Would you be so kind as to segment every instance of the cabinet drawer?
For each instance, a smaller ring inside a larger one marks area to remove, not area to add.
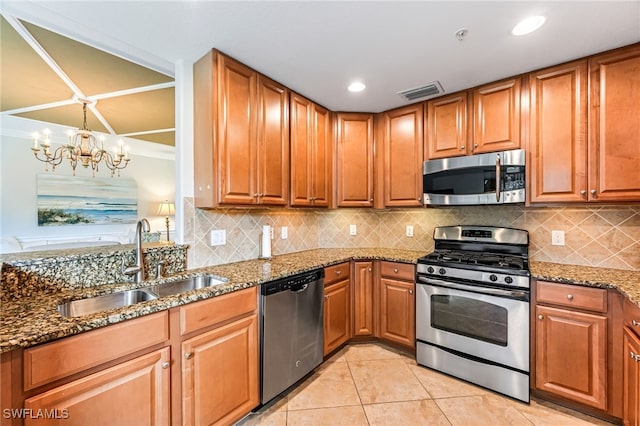
[[[407,264],[392,262],[383,261],[380,263],[381,267],[381,275],[384,277],[403,280],[410,281],[415,281],[415,266],[411,264]]]
[[[184,306],[180,308],[180,326],[181,336],[197,330],[238,317],[257,310],[257,287],[252,287],[247,289],[238,291],[191,304]]]
[[[350,272],[350,262],[345,262],[340,264],[331,266],[325,268],[325,276],[324,281],[325,287],[335,282],[349,278]]]
[[[541,281],[537,281],[537,297],[536,299],[538,303],[545,303],[568,307],[593,311],[604,313],[607,311],[607,291],[603,289],[586,287]]]
[[[634,331],[636,335],[640,337],[640,308],[634,303],[627,299],[625,299],[624,306],[624,324]]]
[[[167,341],[169,336],[168,312],[166,311],[120,323],[25,350],[23,355],[24,367],[24,389],[29,390],[61,378],[71,375],[143,349]]]

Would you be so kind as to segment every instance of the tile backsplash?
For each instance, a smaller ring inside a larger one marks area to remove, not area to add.
[[[530,256],[533,260],[633,270],[640,270],[640,206],[569,206],[555,207],[493,206],[471,206],[384,210],[343,208],[334,210],[308,209],[233,209],[201,210],[193,207],[193,199],[184,199],[185,242],[191,246],[189,253],[189,268],[258,258],[260,233],[263,225],[272,225],[274,233],[273,255],[320,248],[378,247],[412,249],[427,253],[433,250],[433,230],[435,226],[465,224],[503,226],[525,229],[530,232]],[[211,247],[210,232],[215,229],[226,229],[226,245]],[[555,246],[551,244],[551,230],[565,231],[565,246]],[[281,239],[282,226],[287,226],[288,239]],[[406,226],[413,226],[413,237],[406,237]],[[350,235],[350,225],[356,225],[356,235]]]

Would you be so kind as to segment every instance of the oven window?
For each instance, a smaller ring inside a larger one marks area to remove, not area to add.
[[[467,297],[444,295],[431,295],[431,324],[433,328],[439,329],[501,346],[507,346],[508,324],[508,310],[501,306]]]

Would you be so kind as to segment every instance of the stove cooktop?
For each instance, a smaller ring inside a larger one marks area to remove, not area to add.
[[[507,254],[486,252],[462,251],[440,249],[433,252],[420,259],[420,263],[425,263],[434,264],[439,266],[460,267],[466,269],[475,269],[474,266],[479,267],[476,269],[492,270],[515,273],[519,271],[528,271],[528,262],[527,258],[520,256]]]

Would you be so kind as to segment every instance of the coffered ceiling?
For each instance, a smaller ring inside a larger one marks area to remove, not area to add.
[[[2,56],[0,69],[1,77],[0,107],[2,114],[77,128],[82,126],[82,101],[88,102],[87,123],[89,129],[109,135],[131,138],[168,145],[175,145],[174,103],[174,77],[147,68],[117,56],[11,16],[3,17],[1,21],[0,45]],[[42,125],[33,123],[33,131],[41,130]]]

